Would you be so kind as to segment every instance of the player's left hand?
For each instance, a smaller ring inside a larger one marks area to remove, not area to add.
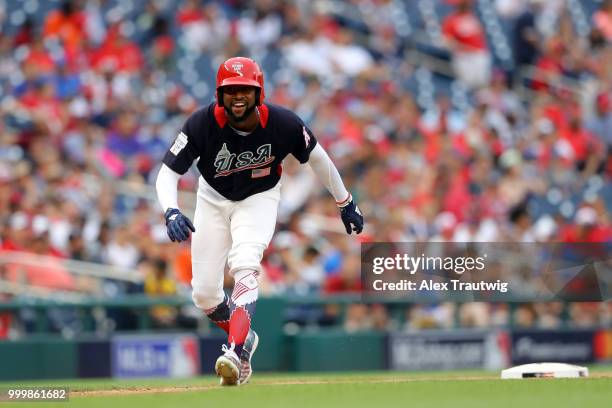
[[[180,242],[185,241],[189,238],[190,230],[195,233],[195,228],[189,218],[184,215],[177,208],[170,208],[166,210],[165,215],[167,229],[167,233],[172,242]]]
[[[345,206],[341,208],[341,217],[343,222],[346,229],[347,234],[351,234],[353,230],[358,234],[362,233],[364,222],[363,217],[361,212],[358,207],[352,198],[351,201]]]

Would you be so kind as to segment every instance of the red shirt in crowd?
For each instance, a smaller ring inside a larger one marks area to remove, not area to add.
[[[61,39],[66,48],[76,48],[82,45],[82,44],[86,38],[85,27],[86,15],[81,12],[76,12],[66,15],[59,10],[53,10],[47,17],[44,24],[43,34],[45,38],[56,36]]]
[[[599,225],[587,226],[582,226],[571,224],[562,228],[559,235],[559,241],[568,243],[581,242],[608,242],[612,241],[612,228]]]
[[[41,74],[50,74],[54,72],[55,68],[55,64],[49,53],[43,48],[41,49],[32,49],[29,53],[24,62],[24,64],[36,67]]]
[[[325,281],[322,289],[325,294],[342,293],[356,293],[360,292],[363,288],[360,280],[358,276],[356,279],[348,279],[340,272],[338,273],[327,277]]]
[[[116,71],[132,73],[140,71],[144,64],[144,57],[138,45],[130,41],[119,33],[119,28],[116,26],[108,30],[107,37],[101,47],[92,54],[91,59],[91,65],[96,69],[101,69],[109,67]]]
[[[547,56],[543,56],[536,62],[536,66],[537,70],[534,78],[531,85],[534,90],[541,91],[548,91],[550,90],[548,82],[548,77],[553,77],[557,75],[561,75],[563,71],[561,62],[557,59],[553,57]]]
[[[177,16],[177,21],[180,26],[182,26],[196,22],[203,21],[205,19],[203,11],[199,8],[185,7],[178,11]]]
[[[474,14],[470,12],[454,12],[445,18],[442,25],[442,31],[445,36],[459,45],[458,51],[469,52],[483,51],[487,49],[486,38],[482,25]]]
[[[590,132],[583,128],[573,129],[568,128],[560,130],[560,137],[569,143],[572,148],[574,155],[574,161],[585,161],[592,152],[596,146],[594,145],[595,139],[593,135]]]
[[[9,281],[20,281],[22,275],[25,279],[25,283],[33,286],[56,290],[74,290],[76,285],[73,276],[62,267],[59,261],[57,263],[49,264],[42,266],[24,266],[12,265],[7,268],[7,276]]]
[[[45,262],[37,265],[8,264],[6,270],[6,279],[10,281],[55,290],[74,290],[76,286],[75,278],[65,269],[60,252],[50,247],[41,254],[48,257]],[[28,249],[23,252],[31,252]]]

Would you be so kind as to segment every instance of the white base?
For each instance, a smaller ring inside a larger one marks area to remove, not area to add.
[[[501,376],[502,379],[545,378],[575,378],[588,377],[588,368],[579,366],[562,363],[536,363],[532,364],[527,364],[513,367],[502,371]]]

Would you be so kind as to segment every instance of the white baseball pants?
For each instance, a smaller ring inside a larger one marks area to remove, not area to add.
[[[224,301],[223,285],[225,265],[229,265],[229,272],[232,276],[240,270],[248,270],[261,271],[261,259],[274,233],[280,196],[280,183],[271,189],[236,202],[226,199],[213,189],[203,178],[199,176],[199,183],[194,221],[196,232],[192,234],[191,248],[192,266],[192,297],[196,306],[203,310],[212,309]]]

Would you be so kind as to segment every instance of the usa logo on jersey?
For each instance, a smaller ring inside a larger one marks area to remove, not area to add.
[[[227,147],[227,143],[223,143],[222,147],[217,154],[214,163],[216,170],[215,178],[229,175],[236,172],[263,167],[273,162],[276,157],[271,154],[272,150],[271,144],[265,144],[258,147],[255,153],[249,151],[245,151],[239,154],[231,153]],[[261,173],[258,177],[262,177]]]

